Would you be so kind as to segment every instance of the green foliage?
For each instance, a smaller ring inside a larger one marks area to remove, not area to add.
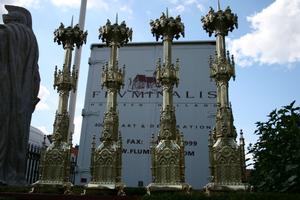
[[[295,101],[290,104],[291,105],[285,106],[279,110],[272,111],[268,116],[268,122],[257,122],[257,129],[254,133],[259,136],[258,141],[253,145],[250,144],[248,152],[253,154],[254,166],[254,170],[251,176],[250,183],[254,186],[257,191],[282,192],[300,192],[300,108],[294,106]]]

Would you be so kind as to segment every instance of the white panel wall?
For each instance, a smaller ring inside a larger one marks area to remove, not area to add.
[[[149,147],[152,134],[157,135],[160,113],[160,105],[162,101],[161,88],[157,88],[154,82],[153,75],[158,57],[162,57],[162,47],[161,43],[133,43],[119,49],[119,67],[126,65],[126,80],[124,88],[120,92],[118,99],[118,106],[120,121],[119,129],[122,133],[123,145],[123,181],[129,187],[136,187],[139,185],[147,186],[151,181],[151,175],[150,170],[151,164]],[[216,88],[214,83],[209,79],[209,70],[208,61],[209,55],[214,55],[215,47],[215,42],[178,42],[173,45],[173,61],[175,64],[176,58],[180,58],[180,82],[178,87],[174,91],[174,101],[176,109],[177,124],[180,131],[183,132],[186,143],[185,149],[186,153],[186,182],[192,185],[196,189],[202,188],[207,182],[209,174],[208,151],[208,133],[213,128],[215,120],[216,104]],[[105,89],[101,90],[100,83],[100,75],[102,67],[109,58],[109,49],[102,45],[92,45],[85,101],[79,151],[78,164],[78,173],[76,179],[76,184],[86,184],[90,179],[89,169],[90,165],[90,150],[93,135],[96,135],[98,145],[102,127],[103,115],[105,111],[106,105]]]

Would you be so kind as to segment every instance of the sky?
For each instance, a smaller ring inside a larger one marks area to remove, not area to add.
[[[229,6],[238,16],[239,27],[228,35],[226,39],[227,49],[235,56],[236,70],[236,81],[230,81],[229,92],[229,98],[232,104],[235,125],[237,130],[243,129],[247,144],[256,142],[257,137],[254,133],[257,121],[266,121],[269,113],[273,110],[289,104],[295,100],[298,107],[300,100],[300,25],[300,0],[221,0],[221,9]],[[133,29],[133,42],[139,42],[156,41],[150,31],[149,21],[158,18],[168,7],[170,16],[180,15],[185,26],[185,37],[179,41],[216,40],[204,31],[200,20],[208,11],[210,6],[216,9],[217,0],[98,0],[88,0],[85,28],[88,32],[87,44],[83,46],[78,87],[78,93],[75,117],[75,133],[73,137],[73,144],[79,144],[81,121],[81,111],[83,107],[88,71],[88,60],[90,53],[90,46],[94,43],[101,43],[98,39],[98,28],[105,24],[107,19],[115,20],[116,13],[118,13],[119,21],[125,20],[127,25]],[[80,0],[0,0],[0,14],[6,13],[3,4],[9,4],[23,6],[31,12],[33,20],[33,28],[39,44],[39,62],[41,81],[39,96],[41,100],[33,113],[31,125],[41,130],[47,134],[52,134],[54,119],[58,101],[58,94],[53,88],[53,76],[55,64],[61,68],[64,60],[64,52],[62,47],[53,42],[53,31],[62,23],[69,26],[74,15],[74,23],[78,21],[80,5]],[[0,24],[3,20],[0,16]]]

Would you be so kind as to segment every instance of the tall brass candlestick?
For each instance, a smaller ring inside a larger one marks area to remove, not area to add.
[[[180,15],[175,18],[168,16],[168,11],[162,14],[161,18],[150,22],[152,35],[155,36],[157,41],[160,37],[163,41],[163,63],[159,60],[156,67],[156,82],[162,87],[163,93],[163,101],[160,116],[160,127],[157,140],[153,139],[151,148],[152,164],[151,170],[152,172],[152,183],[148,185],[148,193],[156,191],[166,190],[166,191],[170,190],[189,191],[191,186],[185,183],[185,170],[184,149],[183,136],[176,127],[176,122],[175,109],[173,105],[173,87],[179,83],[179,62],[177,58],[176,65],[172,64],[172,50],[171,46],[174,38],[178,39],[180,35],[184,36],[184,25],[181,21]]]
[[[231,190],[247,190],[248,185],[243,183],[244,181],[245,165],[244,140],[241,133],[240,145],[237,144],[236,139],[237,135],[235,127],[233,123],[233,117],[231,104],[229,103],[228,90],[229,81],[231,77],[235,78],[235,65],[233,56],[230,57],[229,52],[226,52],[225,41],[225,36],[227,36],[229,31],[233,31],[235,26],[237,28],[237,15],[233,14],[228,6],[225,11],[221,10],[218,1],[218,10],[216,13],[211,7],[208,14],[201,19],[203,25],[203,29],[207,31],[210,37],[215,32],[216,40],[216,53],[214,58],[210,57],[210,77],[215,80],[217,88],[217,102],[216,125],[211,134],[210,133],[209,144],[210,167],[211,173],[211,182],[206,186],[207,192]]]
[[[100,34],[99,37],[104,42],[111,48],[109,63],[104,66],[101,77],[101,86],[107,88],[107,105],[105,114],[104,114],[102,135],[100,139],[101,143],[96,149],[94,141],[93,143],[91,161],[91,181],[87,186],[87,192],[93,190],[116,190],[118,195],[124,195],[123,189],[124,185],[121,178],[122,160],[122,140],[119,131],[119,118],[117,110],[117,95],[124,83],[125,70],[118,68],[118,48],[122,46],[132,39],[132,29],[127,27],[125,21],[124,21],[119,25],[117,21],[113,25],[108,19],[106,25],[99,29]]]
[[[55,67],[54,78],[54,89],[57,88],[59,96],[58,108],[56,112],[53,128],[52,143],[41,156],[40,173],[40,178],[34,185],[34,190],[40,191],[47,190],[50,188],[59,191],[63,191],[66,193],[70,192],[71,183],[70,182],[70,153],[72,145],[72,141],[68,141],[69,116],[68,111],[69,94],[71,90],[76,90],[77,73],[74,69],[71,71],[72,52],[76,44],[77,49],[86,42],[87,32],[83,32],[78,25],[73,26],[73,25],[66,27],[61,23],[58,29],[55,30],[54,35],[54,42],[57,42],[59,45],[62,44],[65,50],[65,54],[63,68],[62,70],[57,70],[57,66]]]

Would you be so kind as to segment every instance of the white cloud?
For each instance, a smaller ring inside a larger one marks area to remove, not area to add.
[[[238,65],[245,66],[251,65],[256,62],[260,64],[284,64],[288,65],[295,62],[300,61],[300,28],[299,24],[300,8],[300,0],[291,0],[287,1],[283,0],[276,0],[276,1],[260,12],[252,16],[248,17],[248,20],[251,24],[252,31],[237,39],[232,40],[228,40],[229,48],[236,57]]]
[[[74,121],[75,128],[73,136],[73,142],[74,146],[75,144],[79,144],[80,138],[81,129],[82,123],[82,116],[75,116]]]
[[[38,95],[38,96],[40,99],[39,103],[36,106],[36,110],[39,111],[45,110],[49,110],[49,107],[46,101],[48,97],[50,94],[49,90],[44,86],[42,85],[40,85],[40,89]]]

